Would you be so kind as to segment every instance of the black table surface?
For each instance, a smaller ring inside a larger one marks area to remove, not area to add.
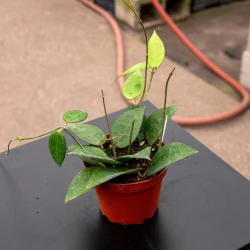
[[[127,227],[110,223],[105,217],[101,215],[94,190],[65,205],[64,200],[66,191],[72,179],[83,167],[82,162],[78,159],[69,155],[61,168],[57,167],[50,157],[47,146],[49,138],[44,138],[12,150],[10,156],[0,156],[0,250],[16,249],[23,250],[161,250],[234,250],[245,246],[250,243],[250,182],[174,122],[170,122],[167,128],[165,142],[177,141],[185,143],[197,149],[199,153],[171,166],[164,180],[158,209],[154,217],[141,225]],[[107,130],[105,121],[103,117],[90,122]],[[147,108],[146,113],[150,114],[156,108],[150,103],[146,101]],[[123,110],[110,115],[110,122],[114,120]]]

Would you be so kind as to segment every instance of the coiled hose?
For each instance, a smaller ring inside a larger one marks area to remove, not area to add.
[[[236,116],[243,112],[248,108],[250,101],[250,97],[248,91],[238,82],[218,67],[205,56],[201,51],[197,49],[178,27],[176,25],[168,15],[157,0],[151,0],[153,5],[161,17],[166,23],[174,33],[195,56],[201,61],[212,71],[225,81],[237,91],[242,97],[242,101],[234,108],[228,111],[222,113],[207,117],[189,118],[178,117],[174,117],[173,120],[179,124],[185,126],[189,126],[202,125],[214,123],[222,121],[227,120]],[[91,0],[80,0],[86,5],[104,17],[108,21],[112,28],[114,32],[116,40],[117,52],[117,76],[121,75],[124,71],[124,52],[123,41],[121,31],[115,19],[106,11],[90,1]],[[124,78],[122,77],[118,79],[119,88],[121,89],[124,82]]]

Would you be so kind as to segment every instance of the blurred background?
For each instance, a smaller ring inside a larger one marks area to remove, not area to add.
[[[62,119],[63,112],[73,109],[82,109],[88,111],[90,120],[104,115],[100,89],[104,90],[108,113],[124,108],[127,104],[122,97],[118,84],[114,82],[117,75],[117,56],[115,36],[108,22],[100,15],[80,1],[70,0],[20,0],[16,1],[0,0],[0,110],[2,125],[0,132],[0,151],[4,151],[9,140],[16,136],[34,136],[48,131],[63,124]],[[166,79],[172,68],[177,67],[169,88],[168,105],[175,104],[183,105],[177,115],[188,118],[209,116],[232,109],[237,106],[241,99],[239,94],[191,53],[160,17],[150,0],[132,0],[134,5],[145,25],[149,37],[155,28],[166,47],[166,59],[156,74],[148,100],[158,107],[163,106],[163,90]],[[159,3],[181,30],[192,42],[194,46],[210,59],[221,69],[241,83],[248,89],[250,88],[250,1],[210,0],[163,0]],[[250,113],[248,108],[244,113],[230,120],[204,126],[184,127],[194,136],[250,180]],[[123,5],[121,0],[93,0],[95,4],[106,10],[118,21],[123,37],[125,67],[127,68],[138,62],[145,61],[145,42],[139,23],[131,12]]]

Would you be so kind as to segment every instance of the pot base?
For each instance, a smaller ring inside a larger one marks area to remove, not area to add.
[[[162,181],[163,178],[166,174],[168,168],[165,168],[161,173],[147,180],[135,183],[123,184],[104,183],[103,185],[96,187],[96,191],[102,214],[107,217],[109,221],[123,225],[141,224],[147,219],[152,218],[156,211],[158,206],[159,199]]]

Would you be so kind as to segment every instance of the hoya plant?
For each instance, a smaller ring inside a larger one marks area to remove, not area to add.
[[[154,76],[164,59],[165,55],[165,50],[164,45],[157,33],[154,31],[149,40],[142,22],[135,10],[132,4],[123,0],[124,3],[134,12],[141,24],[146,40],[146,57],[145,62],[141,62],[127,69],[121,76],[128,76],[122,88],[122,93],[126,99],[131,102],[128,106],[125,112],[116,119],[113,124],[110,124],[107,114],[103,90],[102,96],[104,111],[107,124],[108,134],[98,127],[84,122],[88,115],[86,111],[80,110],[73,110],[68,112],[63,115],[64,124],[61,126],[41,135],[33,137],[22,137],[18,136],[11,140],[8,145],[7,151],[1,154],[9,154],[10,146],[13,141],[21,142],[27,140],[35,139],[43,136],[50,135],[48,144],[50,153],[54,161],[58,166],[62,166],[67,153],[76,156],[85,163],[85,167],[75,176],[70,185],[66,194],[65,203],[85,193],[99,185],[109,181],[126,183],[144,180],[158,174],[168,166],[198,152],[196,150],[180,142],[163,143],[163,139],[166,127],[179,106],[166,106],[168,84],[173,73],[174,69],[169,75],[165,86],[164,99],[162,108],[155,111],[148,118],[145,114],[145,108],[143,102],[147,96],[151,87]],[[74,141],[76,145],[68,145],[64,134],[68,134]]]

